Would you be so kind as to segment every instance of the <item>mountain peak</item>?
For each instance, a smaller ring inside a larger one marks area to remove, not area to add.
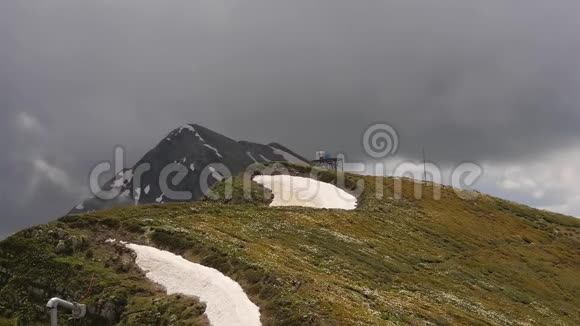
[[[157,203],[201,199],[205,193],[200,183],[205,183],[209,186],[222,179],[225,174],[236,175],[240,173],[252,164],[275,161],[303,164],[308,164],[307,160],[284,146],[277,143],[266,145],[245,141],[237,141],[198,124],[190,123],[181,126],[173,130],[152,149],[143,156],[132,168],[126,169],[131,177],[116,177],[108,183],[107,190],[114,190],[119,194],[112,199],[101,199],[99,193],[72,208],[71,213],[76,213],[101,209],[119,205],[146,203]],[[179,183],[171,185],[167,180],[163,180],[166,167],[178,164],[186,175]],[[162,188],[161,183],[167,183],[173,191],[189,192],[191,196],[185,199],[169,197]],[[215,164],[225,167],[228,171],[205,173],[202,172]],[[132,173],[145,166],[149,167],[148,171],[139,175],[139,180],[135,180]]]

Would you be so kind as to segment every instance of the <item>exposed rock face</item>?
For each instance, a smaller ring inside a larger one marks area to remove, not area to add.
[[[67,248],[65,242],[62,240],[60,240],[57,245],[54,252],[61,253],[65,252]]]
[[[156,203],[176,201],[187,201],[200,199],[204,194],[202,184],[212,185],[223,177],[224,172],[220,170],[219,164],[223,164],[233,176],[238,174],[251,164],[272,161],[280,161],[296,163],[308,163],[306,159],[277,143],[266,145],[243,141],[236,141],[211,130],[195,124],[191,124],[175,129],[131,168],[123,170],[115,178],[105,185],[105,190],[113,189],[118,195],[111,199],[106,200],[95,197],[87,199],[72,209],[70,213],[76,213],[101,209],[119,205],[123,205],[143,203]],[[169,166],[179,167],[186,174],[181,182],[173,186],[172,181],[176,173],[163,177],[164,171]],[[160,185],[160,181],[168,185],[172,191],[185,191],[192,195],[188,198],[169,198]],[[145,167],[150,167],[145,173],[138,172]]]

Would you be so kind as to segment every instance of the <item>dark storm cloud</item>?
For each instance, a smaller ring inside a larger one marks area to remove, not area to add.
[[[514,161],[537,157],[572,146],[579,135],[580,66],[576,63],[580,54],[578,1],[501,1],[469,2],[457,0],[373,1],[229,1],[211,0],[189,1],[69,1],[0,1],[0,76],[2,196],[0,204],[6,207],[4,219],[20,218],[40,222],[65,212],[77,199],[92,164],[111,157],[115,143],[128,147],[128,162],[133,162],[175,126],[188,122],[200,123],[232,137],[258,141],[279,141],[308,156],[319,148],[348,152],[353,158],[362,158],[360,135],[371,122],[388,122],[399,130],[401,141],[400,155],[415,157],[425,146],[433,159],[452,162],[465,160]],[[46,170],[60,176],[59,170],[67,174],[72,189],[66,189],[54,178],[46,177]],[[21,119],[23,112],[38,121],[37,128]],[[33,197],[35,204],[21,204],[15,199]]]

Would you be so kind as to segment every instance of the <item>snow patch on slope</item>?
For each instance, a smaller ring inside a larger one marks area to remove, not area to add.
[[[258,163],[258,161],[256,160],[251,152],[246,152],[246,153],[250,159],[251,159],[255,162],[253,163]]]
[[[135,205],[137,205],[141,196],[141,188],[136,188],[134,191],[134,197]]]
[[[201,137],[197,131],[196,130],[195,135],[201,142],[205,142],[205,140]]]
[[[218,150],[214,147],[206,143],[205,145],[204,143],[204,146],[214,151],[218,157],[219,156],[220,158],[224,158],[223,157]]]
[[[205,142],[205,141],[199,134],[192,125],[185,125],[181,127],[180,127],[175,134],[180,134],[183,130],[187,130],[193,133],[201,142]]]
[[[209,169],[211,173],[212,177],[219,181],[223,180],[224,178],[224,176],[213,167],[210,166]]]
[[[114,188],[118,188],[123,186],[131,182],[133,178],[133,170],[131,169],[127,169],[127,170],[119,172],[113,182],[112,187]]]
[[[277,175],[273,176],[267,175],[258,175],[253,178],[254,181],[271,190],[274,196],[274,198],[270,206],[297,206],[319,208],[338,209],[353,210],[356,208],[357,200],[354,196],[339,188],[331,184],[308,178],[286,175]]]
[[[161,250],[151,247],[133,244],[125,245],[137,254],[136,263],[145,272],[148,279],[165,287],[168,294],[180,294],[197,297],[207,305],[206,314],[212,326],[248,326],[261,325],[259,308],[251,301],[238,283],[216,270],[187,260],[170,252]]]
[[[178,133],[180,133],[184,130],[188,130],[194,133],[197,131],[190,125],[185,125],[181,127],[180,127],[178,131]]]

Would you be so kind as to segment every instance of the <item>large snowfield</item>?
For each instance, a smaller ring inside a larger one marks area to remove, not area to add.
[[[354,196],[339,188],[334,185],[309,178],[286,175],[277,175],[273,176],[267,175],[258,175],[253,178],[254,181],[262,185],[272,191],[274,198],[270,206],[297,206],[318,208],[339,209],[352,210],[356,208],[357,200]]]
[[[168,294],[182,294],[197,297],[207,305],[206,314],[212,326],[248,326],[261,325],[259,308],[250,300],[238,283],[216,270],[187,260],[170,252],[151,247],[134,244],[124,244],[137,254],[136,262],[139,267],[146,272],[146,277],[152,281],[165,287]]]

